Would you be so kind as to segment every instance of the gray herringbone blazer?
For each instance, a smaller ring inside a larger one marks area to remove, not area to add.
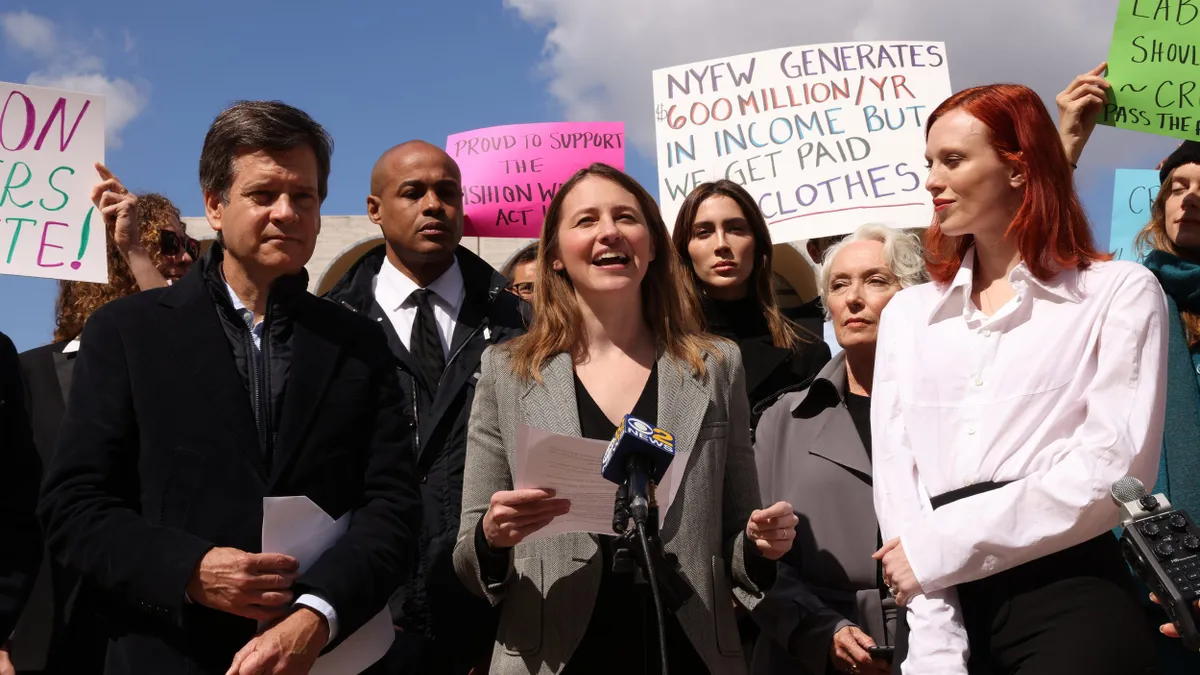
[[[586,632],[601,580],[601,556],[595,535],[570,533],[518,545],[511,550],[508,576],[502,584],[489,584],[482,579],[475,549],[475,532],[494,492],[511,489],[516,425],[522,423],[556,433],[579,436],[580,430],[570,355],[558,354],[542,370],[543,384],[521,381],[511,371],[507,352],[494,346],[485,352],[470,419],[460,532],[453,556],[457,574],[469,589],[503,608],[490,670],[503,675],[560,673]],[[683,476],[661,529],[665,550],[678,555],[683,575],[696,592],[676,615],[695,649],[715,675],[746,673],[746,668],[733,611],[734,593],[743,605],[752,609],[766,591],[753,581],[743,556],[744,532],[751,510],[761,508],[755,463],[749,439],[749,414],[739,350],[734,345],[722,342],[706,359],[708,373],[704,381],[692,376],[690,366],[665,355],[659,359],[658,426],[675,434],[676,465],[682,464]],[[764,587],[773,582],[774,564],[762,565],[763,559],[750,561],[756,581]]]

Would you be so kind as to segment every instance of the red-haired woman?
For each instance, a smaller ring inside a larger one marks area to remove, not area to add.
[[[1107,489],[1125,474],[1153,484],[1159,458],[1165,408],[1166,301],[1158,281],[1140,264],[1111,261],[1096,249],[1072,183],[1071,168],[1050,116],[1034,91],[1019,85],[995,85],[964,90],[942,103],[929,118],[926,153],[936,217],[927,234],[927,264],[934,282],[897,293],[883,314],[878,342],[872,411],[875,504],[885,543],[878,553],[885,582],[909,610],[910,642],[904,673],[1087,673],[1091,675],[1155,673],[1153,646],[1111,528],[1118,520]]]

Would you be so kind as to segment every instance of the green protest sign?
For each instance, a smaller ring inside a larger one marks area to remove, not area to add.
[[[1120,0],[1110,49],[1107,78],[1112,86],[1110,99],[1099,121],[1103,124],[1184,139],[1200,140],[1200,4],[1200,0]]]

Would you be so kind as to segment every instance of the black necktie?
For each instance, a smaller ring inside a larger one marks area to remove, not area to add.
[[[426,289],[418,289],[412,294],[417,310],[410,341],[410,351],[421,369],[431,395],[436,394],[438,384],[445,367],[445,358],[442,346],[442,342],[431,304],[432,292]]]

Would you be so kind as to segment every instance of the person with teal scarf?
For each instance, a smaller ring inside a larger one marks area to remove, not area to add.
[[[1174,508],[1186,510],[1194,519],[1200,519],[1200,143],[1186,141],[1160,167],[1161,190],[1152,207],[1151,220],[1137,237],[1138,249],[1149,252],[1142,262],[1159,280],[1167,297],[1170,318],[1167,375],[1167,404],[1163,446],[1158,475],[1153,492],[1165,494]],[[1200,672],[1200,653],[1186,652],[1178,641],[1162,637],[1158,644],[1163,672],[1169,675]],[[1148,614],[1157,622],[1165,619],[1160,609],[1148,605]]]

